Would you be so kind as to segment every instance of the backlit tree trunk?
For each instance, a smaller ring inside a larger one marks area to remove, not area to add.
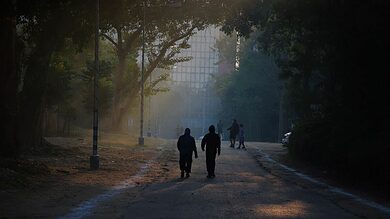
[[[0,110],[1,108],[0,117],[0,156],[5,156],[9,157],[16,156],[20,153],[17,135],[17,115],[18,111],[17,102],[17,93],[18,79],[16,63],[16,54],[15,50],[16,38],[16,27],[15,6],[13,0],[6,0],[2,5],[0,20],[0,72],[2,85],[0,87],[1,91]]]

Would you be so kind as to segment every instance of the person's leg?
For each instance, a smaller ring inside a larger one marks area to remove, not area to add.
[[[238,147],[240,150],[242,144],[243,147],[241,148],[245,148],[243,141],[243,139],[241,136],[239,139],[239,147]]]
[[[184,172],[186,168],[186,160],[184,155],[182,154],[180,154],[179,164],[181,172],[181,176],[183,179],[184,175]]]
[[[208,175],[207,176],[208,178],[212,177],[213,173],[212,164],[213,162],[212,161],[213,159],[212,154],[208,153],[206,153],[206,163]]]
[[[186,177],[187,177],[191,176],[188,174],[191,173],[192,160],[192,156],[190,155],[188,155],[186,161]]]
[[[187,173],[191,173],[192,163],[192,159],[190,155],[187,159]]]
[[[210,158],[211,158],[210,161],[210,167],[211,177],[215,177],[215,161],[216,155],[215,153],[211,155]]]

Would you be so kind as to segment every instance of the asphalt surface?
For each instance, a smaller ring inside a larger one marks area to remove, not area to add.
[[[129,189],[111,200],[103,203],[90,214],[89,218],[328,218],[337,219],[360,218],[350,211],[344,208],[325,196],[310,189],[306,189],[275,176],[266,171],[256,160],[250,151],[240,150],[230,148],[225,143],[222,149],[221,156],[217,157],[216,166],[216,178],[212,179],[206,178],[205,154],[199,150],[199,159],[194,159],[191,177],[186,179],[180,179],[178,170],[177,155],[174,151],[175,147],[170,148],[169,156],[172,165],[168,167],[170,175],[161,182]]]

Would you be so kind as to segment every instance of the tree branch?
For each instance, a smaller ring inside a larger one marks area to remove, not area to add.
[[[118,43],[114,41],[111,37],[104,33],[101,34],[101,35],[110,42],[116,47],[117,50],[118,48]]]
[[[190,36],[195,28],[196,28],[202,24],[197,24],[199,25],[194,25],[186,32],[184,34],[177,37],[166,43],[160,51],[161,51],[157,57],[154,61],[150,63],[149,67],[146,72],[145,77],[146,78],[150,75],[153,70],[157,67],[161,60],[165,57],[166,53],[170,47],[174,45],[175,43],[176,42],[180,40]]]

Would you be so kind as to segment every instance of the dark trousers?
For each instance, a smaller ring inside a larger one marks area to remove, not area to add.
[[[187,173],[191,173],[192,158],[192,154],[180,154],[180,161],[179,159],[180,169],[181,171],[185,171]]]
[[[207,171],[209,176],[213,176],[214,174],[215,168],[215,164],[216,152],[211,152],[213,153],[206,153],[206,161]]]

